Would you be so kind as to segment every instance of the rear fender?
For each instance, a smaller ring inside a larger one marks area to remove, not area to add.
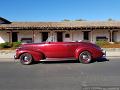
[[[79,56],[81,52],[86,51],[90,52],[92,56],[92,53],[90,49],[88,48],[80,48],[80,47],[76,49],[75,52],[75,58],[78,59],[79,59]]]
[[[35,62],[36,61],[41,61],[39,60],[44,59],[44,54],[41,52],[32,51],[26,50],[22,50],[19,55],[19,59],[21,55],[25,53],[27,53],[31,54]]]

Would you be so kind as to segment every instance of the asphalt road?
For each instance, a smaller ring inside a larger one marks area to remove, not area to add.
[[[96,62],[89,64],[83,64],[76,62],[75,63],[71,62],[56,62],[40,63],[35,64],[31,65],[22,65],[18,62],[13,62],[12,59],[10,60],[5,59],[0,62],[0,90],[82,90],[80,89],[87,90],[93,90],[91,89],[84,89],[87,87],[103,87],[108,88],[112,87],[117,88],[117,89],[109,89],[112,90],[120,90],[120,89],[118,89],[120,87],[120,58],[110,58],[109,61],[97,62]],[[103,90],[101,89],[92,89],[95,90]]]

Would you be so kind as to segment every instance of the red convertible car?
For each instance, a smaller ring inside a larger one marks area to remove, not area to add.
[[[37,61],[52,61],[69,60],[78,60],[82,63],[87,64],[91,62],[93,60],[97,60],[95,59],[100,58],[104,56],[105,54],[102,49],[98,46],[94,44],[87,42],[44,42],[42,43],[27,44],[23,44],[18,48],[16,50],[16,55],[13,57],[16,59],[20,59],[20,62],[25,65],[32,64],[32,62]]]

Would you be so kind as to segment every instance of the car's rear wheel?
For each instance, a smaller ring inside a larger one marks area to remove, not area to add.
[[[25,53],[20,56],[20,61],[23,65],[27,65],[32,64],[33,60],[33,59],[32,55],[28,53]]]
[[[92,56],[90,52],[88,51],[82,51],[79,56],[79,61],[82,63],[87,64],[91,62],[92,58]]]

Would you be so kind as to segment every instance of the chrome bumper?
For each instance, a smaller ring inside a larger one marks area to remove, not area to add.
[[[102,50],[103,54],[103,58],[106,58],[106,51],[104,50]]]
[[[16,55],[14,55],[14,59],[17,59]]]

